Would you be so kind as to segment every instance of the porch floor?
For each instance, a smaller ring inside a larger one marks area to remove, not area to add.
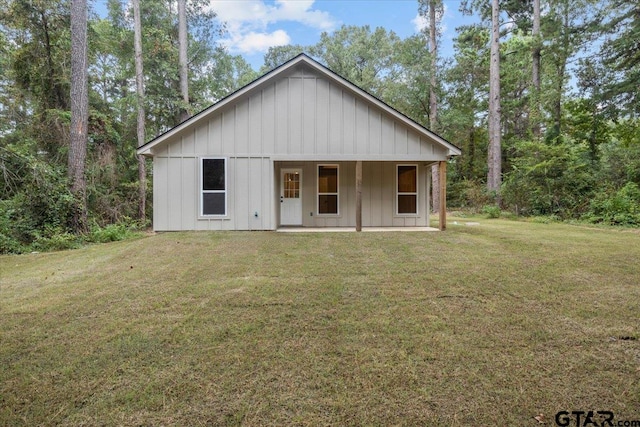
[[[356,232],[355,227],[305,227],[288,226],[284,227],[280,227],[275,231],[279,232],[287,232],[291,233],[302,232],[313,233],[346,232]],[[439,231],[439,229],[432,227],[363,227],[361,232],[400,232]]]

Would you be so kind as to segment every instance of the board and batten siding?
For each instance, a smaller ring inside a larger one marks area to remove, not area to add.
[[[176,135],[172,141],[153,151],[153,156],[214,155],[247,157],[252,156],[291,159],[301,156],[303,160],[396,160],[446,160],[447,152],[445,147],[435,144],[401,122],[341,85],[315,73],[310,67],[300,65],[276,81],[268,82],[242,97],[232,104],[224,106],[196,126]]]
[[[429,140],[412,128],[345,86],[324,76],[305,64],[299,64],[281,75],[258,86],[174,135],[165,143],[153,149],[154,225],[155,230],[256,230],[277,228],[279,221],[279,170],[274,163],[303,162],[305,185],[304,225],[314,226],[351,225],[355,224],[355,194],[351,184],[355,177],[355,160],[363,160],[363,225],[397,226],[426,225],[424,163],[447,159],[447,148]],[[227,159],[227,215],[224,219],[200,217],[200,157],[223,157]],[[341,218],[312,218],[307,195],[315,204],[315,186],[316,175],[315,164],[345,162],[340,172],[346,202],[341,202]],[[393,216],[394,202],[395,164],[403,162],[419,164],[420,186],[419,218]]]
[[[390,227],[429,226],[428,208],[430,168],[418,163],[404,162],[363,162],[362,207],[362,226],[367,227]],[[276,162],[276,171],[286,168],[301,169],[302,173],[302,227],[355,227],[356,220],[355,205],[355,162]],[[396,169],[398,164],[416,164],[418,168],[418,215],[396,215]],[[319,215],[317,207],[317,191],[318,165],[338,165],[339,175],[339,211],[338,215]],[[281,184],[279,171],[277,175],[277,189]],[[279,210],[275,213],[279,219]]]
[[[153,198],[154,202],[153,211],[154,230],[159,231],[200,230],[270,230],[275,228],[275,219],[273,215],[274,200],[276,196],[273,177],[273,163],[269,158],[255,157],[227,157],[227,214],[224,218],[200,216],[200,156],[182,156],[180,157],[154,157],[153,183],[154,189]]]

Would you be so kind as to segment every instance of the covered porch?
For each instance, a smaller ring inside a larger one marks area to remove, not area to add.
[[[349,231],[429,231],[446,229],[446,162],[403,159],[385,161],[371,160],[287,160],[274,161],[275,192],[277,201],[275,209],[276,229],[284,232],[317,231],[323,230],[336,232]],[[430,221],[431,199],[431,167],[438,164],[440,204],[438,228],[431,227]]]

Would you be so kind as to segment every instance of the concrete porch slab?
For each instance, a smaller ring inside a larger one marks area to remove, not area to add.
[[[324,233],[347,232],[356,232],[355,227],[281,227],[276,230],[277,232],[292,233]],[[363,227],[361,232],[424,232],[439,231],[438,228],[430,227]]]

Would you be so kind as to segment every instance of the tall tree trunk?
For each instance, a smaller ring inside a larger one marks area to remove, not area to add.
[[[533,39],[532,64],[532,83],[533,89],[531,111],[531,126],[534,137],[539,140],[541,136],[541,122],[540,99],[541,79],[540,75],[541,59],[541,46],[540,23],[541,19],[540,8],[540,0],[533,0],[533,24],[532,33]]]
[[[500,35],[499,10],[499,4],[498,0],[492,0],[492,24],[491,41],[490,64],[489,117],[488,129],[489,133],[488,168],[487,187],[488,191],[495,194],[497,203],[500,203],[501,169],[501,116],[500,93],[500,46],[499,39]]]
[[[142,50],[142,35],[140,9],[139,0],[132,0],[134,15],[134,41],[135,63],[136,83],[137,105],[137,143],[138,147],[142,146],[145,142],[145,116],[144,101],[145,97],[144,88],[144,82]],[[139,197],[138,214],[141,221],[146,221],[146,165],[144,156],[138,155],[138,162],[139,188]]]
[[[71,225],[76,233],[82,233],[87,231],[87,206],[85,169],[88,134],[88,61],[87,38],[87,0],[72,0],[71,5],[71,89],[70,93],[71,103],[71,121],[70,142],[68,158],[68,171],[71,191],[75,198],[74,210]]]
[[[178,12],[179,64],[179,69],[180,89],[184,105],[181,109],[180,118],[181,122],[189,118],[189,113],[188,109],[189,101],[188,78],[188,62],[187,58],[188,40],[186,12],[186,0],[178,0]]]
[[[437,87],[437,79],[436,75],[437,69],[437,44],[436,11],[436,0],[429,0],[429,35],[430,61],[429,107],[430,131],[437,132],[437,95],[436,91]],[[432,182],[432,204],[434,212],[438,212],[440,208],[440,203],[439,166],[436,164],[431,166]]]

